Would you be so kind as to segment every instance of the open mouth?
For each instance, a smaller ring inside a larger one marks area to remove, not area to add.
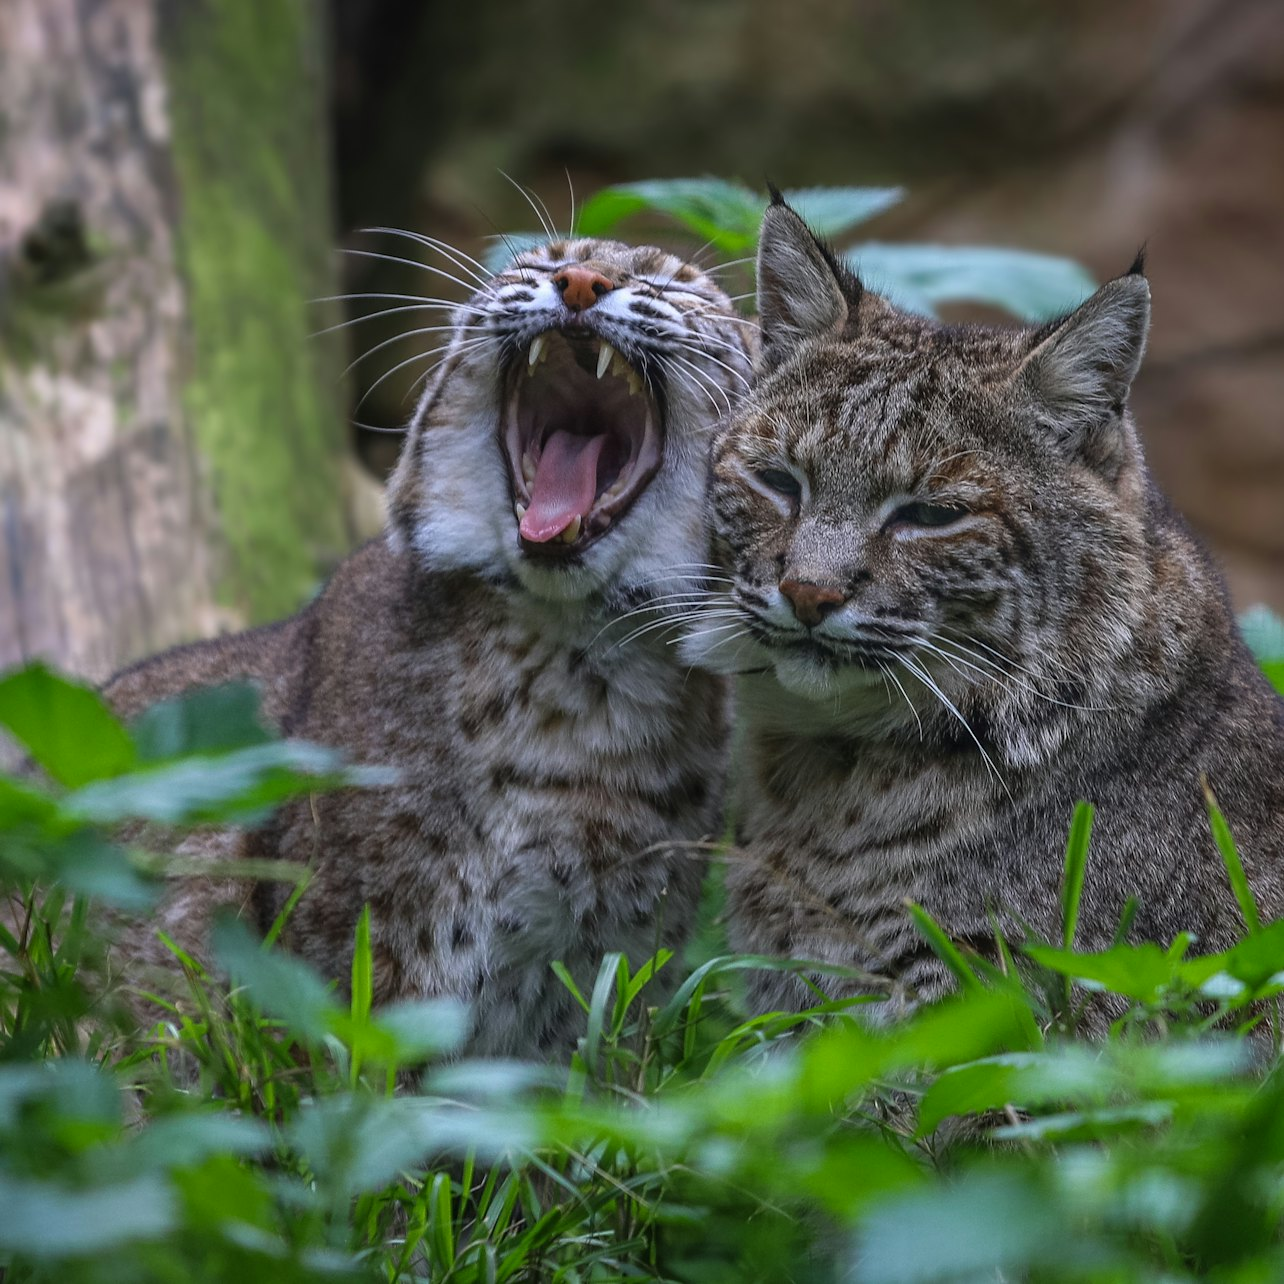
[[[662,418],[658,404],[638,371],[606,341],[585,333],[570,334],[553,329],[536,336],[510,376],[503,432],[522,549],[532,555],[563,556],[576,554],[598,539],[639,497],[660,467],[663,447]]]

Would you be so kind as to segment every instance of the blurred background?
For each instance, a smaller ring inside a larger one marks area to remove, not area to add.
[[[93,678],[162,645],[293,611],[345,551],[380,525],[379,491],[404,423],[432,335],[389,344],[341,375],[352,358],[410,326],[403,315],[329,328],[389,304],[332,295],[462,294],[454,283],[374,254],[453,266],[371,226],[418,230],[480,256],[496,233],[534,228],[532,209],[504,173],[536,192],[564,228],[571,203],[610,183],[713,174],[750,184],[904,186],[907,197],[861,230],[876,240],[1016,246],[1074,257],[1101,280],[1122,271],[1145,241],[1155,304],[1153,337],[1134,402],[1154,472],[1227,565],[1236,604],[1284,606],[1284,11],[1278,0],[1097,0],[1054,6],[1023,0],[731,0],[449,5],[422,0],[0,0],[0,667],[37,653]],[[672,228],[640,222],[630,232],[681,245]]]

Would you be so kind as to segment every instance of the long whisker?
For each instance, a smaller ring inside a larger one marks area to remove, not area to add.
[[[479,261],[441,240],[412,230],[379,226],[360,229],[363,233],[382,233],[405,237],[428,248],[436,250],[476,281],[482,287],[489,285],[492,276]]]
[[[715,415],[721,414],[721,410],[712,395],[704,385],[695,381],[690,374],[686,373],[673,364],[670,357],[659,355],[656,360],[678,381],[679,385],[688,387],[703,394],[709,401]]]
[[[730,412],[732,405],[730,397],[722,387],[714,381],[712,377],[676,352],[670,352],[669,359],[678,363],[690,372],[692,376],[708,387],[711,393],[715,393],[722,398],[725,411]],[[719,409],[713,402],[715,411]],[[710,400],[714,401],[711,395]]]
[[[478,292],[472,284],[442,269],[414,260],[351,247],[340,247],[339,253],[379,260],[406,266],[438,276],[455,284],[470,295]]]
[[[1011,790],[973,729],[965,717],[943,692],[924,667],[904,656],[897,656],[899,663],[913,676],[932,692],[942,704],[962,725],[979,750],[988,770],[1002,786],[1011,799]]]
[[[550,240],[557,240],[557,234],[551,220],[547,215],[547,210],[542,211],[536,204],[530,191],[500,168],[498,172],[524,197]]]
[[[426,310],[443,310],[457,306],[453,304],[443,305],[432,303],[403,305],[353,317],[311,333],[308,337],[315,338],[367,321],[403,313]]]
[[[681,627],[683,625],[712,618],[719,618],[704,609],[695,611],[667,615],[661,619],[639,627],[630,632],[626,637],[614,643],[611,649],[618,649],[657,629]]]
[[[887,666],[879,665],[884,673],[898,689],[914,717],[919,732],[920,742],[924,740],[924,731],[922,722],[917,709],[893,669]]]
[[[988,659],[956,640],[933,633],[934,642],[922,638],[917,643],[939,654],[948,662],[952,658],[1005,689],[1006,681],[1053,705],[1078,711],[1097,712],[1104,711],[1101,707],[1081,705],[1063,701],[1049,695],[1014,674],[1003,669],[996,661]],[[950,646],[963,653],[952,657],[943,650],[942,646]]]
[[[738,380],[747,392],[751,386],[749,379],[741,372],[726,362],[706,351],[702,351],[693,345],[678,343],[676,346],[692,357],[698,356],[721,367]]]
[[[362,353],[349,364],[343,372],[344,377],[351,372],[356,366],[378,352],[396,343],[426,334],[465,332],[482,332],[490,335],[490,327],[483,325],[435,325],[402,332],[380,342]],[[436,351],[435,347],[429,351]]]
[[[438,348],[431,348],[415,354],[392,367],[372,383],[359,400],[353,410],[358,412],[363,404],[381,384],[401,369],[416,362],[436,356],[442,351]],[[450,345],[442,355],[443,360],[454,352],[459,351],[463,345]],[[495,342],[488,336],[486,341]]]

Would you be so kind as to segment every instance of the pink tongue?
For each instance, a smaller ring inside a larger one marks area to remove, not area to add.
[[[531,488],[532,499],[519,525],[521,536],[530,542],[547,542],[557,537],[578,517],[586,518],[596,497],[598,459],[607,441],[607,433],[587,438],[559,429],[551,435],[544,447]]]

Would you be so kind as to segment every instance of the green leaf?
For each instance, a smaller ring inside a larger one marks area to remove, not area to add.
[[[786,200],[806,221],[817,234],[827,239],[837,239],[856,226],[885,211],[903,200],[906,191],[900,188],[830,187],[787,190],[783,194]],[[766,205],[766,198],[762,198],[760,209]]]
[[[1087,1237],[1070,1235],[1055,1200],[1035,1175],[1011,1171],[972,1171],[955,1182],[900,1197],[870,1211],[861,1224],[852,1272],[844,1277],[858,1284],[942,1284],[946,1281],[972,1281],[1028,1278],[1028,1269],[1046,1263],[1064,1270],[1080,1257]]]
[[[47,876],[58,880],[74,892],[99,899],[124,908],[143,909],[154,903],[159,895],[159,885],[141,875],[135,868],[124,850],[91,830],[81,830],[48,849]]]
[[[37,662],[0,679],[0,726],[5,727],[52,779],[71,788],[119,775],[134,768],[137,756],[134,745],[123,725],[115,718],[99,695],[87,686],[64,679]]]
[[[523,231],[516,231],[489,238],[488,244],[482,253],[482,263],[488,271],[499,272],[506,268],[514,258],[528,251],[547,244],[549,238],[545,232]]]
[[[766,200],[758,193],[740,184],[717,178],[708,177],[696,179],[653,180],[610,187],[598,192],[585,203],[576,220],[577,233],[587,236],[601,236],[613,231],[624,218],[645,210],[669,215],[701,239],[724,253],[742,254],[754,247]]]
[[[1095,953],[1081,953],[1036,945],[1025,945],[1022,951],[1046,969],[1144,1003],[1155,1003],[1178,976],[1179,961],[1173,959],[1157,944],[1148,942],[1136,945],[1117,945],[1106,951]]]
[[[1094,812],[1093,805],[1080,800],[1076,805],[1072,819],[1064,861],[1064,871],[1061,895],[1061,905],[1063,929],[1063,948],[1073,948],[1086,869]]]
[[[1244,983],[1251,992],[1255,992],[1284,972],[1284,918],[1256,931],[1219,958],[1226,972]]]
[[[1171,1102],[1147,1102],[1133,1105],[1071,1112],[1043,1116],[996,1128],[992,1134],[996,1140],[1036,1140],[1049,1142],[1100,1141],[1168,1123],[1174,1113]]]
[[[363,907],[357,922],[351,971],[351,1014],[354,1021],[363,1021],[369,1018],[373,1001],[373,966],[370,930],[370,907],[367,902]]]
[[[300,960],[275,950],[264,949],[247,926],[233,916],[223,915],[216,919],[211,934],[212,949],[217,960],[237,985],[243,986],[254,1001],[265,1013],[279,1020],[298,1037],[313,1043],[320,1043],[330,1031],[333,1019],[340,1011],[329,987],[313,970]]]
[[[399,1173],[422,1159],[428,1144],[419,1108],[395,1099],[367,1099],[351,1095],[323,1100],[300,1112],[289,1130],[289,1139],[304,1155],[320,1179],[346,1196],[380,1188],[395,1179]]]
[[[459,1048],[468,1034],[471,1023],[468,1007],[455,999],[407,1000],[385,1006],[377,1011],[374,1020],[377,1027],[388,1034],[394,1044],[396,1063],[403,1065],[414,1064],[430,1056],[451,1053]]]
[[[1030,1054],[1013,1054],[954,1067],[941,1074],[931,1085],[920,1102],[917,1135],[926,1137],[946,1118],[955,1115],[973,1114],[999,1108],[1018,1101],[1015,1091],[1020,1066],[1028,1062]]]
[[[281,801],[303,794],[345,786],[383,786],[395,779],[395,774],[384,768],[342,766],[341,756],[332,749],[297,741],[272,741],[214,756],[196,756],[86,786],[64,800],[64,809],[85,821],[114,824],[127,819],[144,819],[166,824],[254,820]]]
[[[0,830],[14,830],[21,826],[31,825],[41,829],[57,827],[60,817],[60,809],[53,799],[35,789],[8,777],[0,776]]]
[[[155,1239],[173,1230],[175,1202],[167,1185],[152,1175],[98,1189],[78,1190],[28,1179],[16,1182],[0,1174],[0,1248],[39,1259],[62,1259],[109,1252],[137,1239]]]
[[[590,1071],[596,1072],[599,1065],[602,1044],[607,1028],[607,1007],[617,983],[626,975],[627,961],[622,953],[614,952],[605,955],[599,969],[590,1001],[586,1031],[583,1048],[584,1059]]]
[[[967,301],[993,305],[1028,321],[1042,321],[1072,310],[1092,292],[1096,285],[1079,263],[1060,257],[1004,248],[876,243],[871,241],[853,248],[845,256],[865,285],[906,309],[934,316],[937,303]]]
[[[906,901],[906,907],[916,928],[939,958],[943,961],[965,990],[978,991],[983,988],[980,979],[958,949],[927,911],[913,901]]]
[[[129,1161],[137,1170],[178,1168],[195,1165],[214,1155],[254,1156],[269,1150],[273,1140],[268,1128],[259,1120],[216,1113],[183,1112],[151,1121],[133,1137],[127,1152]]]
[[[1259,604],[1248,609],[1239,617],[1239,625],[1244,638],[1254,655],[1264,666],[1271,662],[1284,664],[1284,620],[1265,606]]]
[[[1201,784],[1214,840],[1221,856],[1233,891],[1246,926],[1250,932],[1258,932],[1261,927],[1257,906],[1228,824],[1205,777],[1201,777]]]
[[[130,728],[142,762],[158,762],[189,755],[219,753],[264,743],[273,738],[260,719],[258,690],[250,683],[230,683],[206,688],[199,688],[176,698],[154,704],[131,723]]]

